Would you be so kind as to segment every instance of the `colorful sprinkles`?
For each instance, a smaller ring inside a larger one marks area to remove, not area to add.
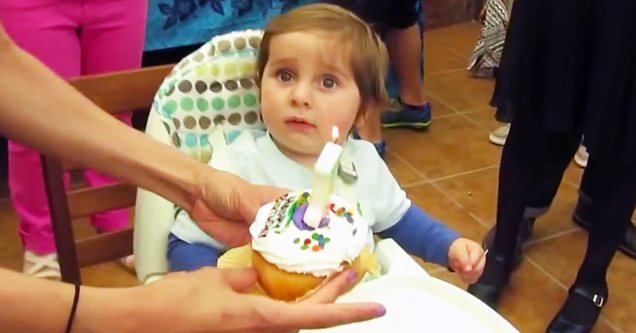
[[[339,217],[345,217],[345,218],[349,223],[353,223],[354,222],[353,217],[353,213],[355,213],[351,210],[347,210],[343,207],[335,208],[335,204],[331,203],[329,206],[330,211],[337,215]]]
[[[310,250],[314,252],[322,251],[331,239],[318,231],[304,222],[304,215],[309,205],[310,195],[307,191],[298,196],[288,195],[280,197],[276,200],[268,217],[264,229],[259,233],[259,237],[265,237],[271,231],[279,233],[289,227],[292,223],[298,230],[309,231],[314,231],[309,238],[295,238],[292,242],[296,245],[303,251]],[[338,217],[345,219],[351,224],[355,223],[353,217],[355,210],[338,207],[332,203],[328,207],[329,211]],[[318,229],[329,227],[330,218],[326,215],[321,222]],[[360,202],[356,206],[357,211],[361,214]],[[358,229],[354,228],[351,235],[356,235]]]
[[[323,250],[326,244],[330,242],[330,238],[326,237],[322,234],[318,233],[313,233],[311,238],[305,238],[301,243],[301,238],[294,239],[294,244],[300,244],[300,249],[304,251],[310,249],[314,252],[317,252]]]

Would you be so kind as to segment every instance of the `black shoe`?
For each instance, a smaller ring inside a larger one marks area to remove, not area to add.
[[[592,202],[584,195],[580,195],[572,217],[574,222],[579,226],[587,231],[591,230],[591,218]],[[633,259],[636,259],[636,228],[632,222],[629,226],[623,240],[619,246],[619,250]]]
[[[511,272],[512,265],[511,259],[503,256],[497,256],[489,252],[487,254],[486,265],[484,269],[484,272],[477,282],[468,286],[467,291],[490,307],[496,310],[503,290],[508,283]]]
[[[588,312],[586,315],[582,315],[575,319],[572,318],[566,319],[563,314],[563,306],[549,325],[546,331],[548,333],[587,333],[591,332],[598,319],[601,311],[607,301],[607,296],[600,295],[581,287],[573,287],[570,289],[568,298],[575,296],[578,296],[585,300],[591,302],[596,307],[597,311],[591,315]]]
[[[532,234],[533,227],[535,222],[535,218],[524,218],[521,223],[519,227],[519,232],[518,234],[514,257],[512,259],[512,266],[513,270],[518,268],[521,262],[522,258],[522,247],[528,240]],[[492,249],[496,232],[496,228],[494,225],[487,233],[482,242],[482,246],[486,249]]]

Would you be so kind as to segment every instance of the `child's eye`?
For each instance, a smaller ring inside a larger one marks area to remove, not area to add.
[[[277,73],[277,75],[278,79],[283,82],[288,82],[292,80],[293,78],[292,74],[288,71],[284,70],[282,70]]]
[[[321,84],[324,88],[328,89],[332,89],[338,86],[338,83],[336,79],[331,77],[326,77],[322,79]]]

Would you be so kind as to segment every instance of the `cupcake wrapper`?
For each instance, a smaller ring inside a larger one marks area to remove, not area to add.
[[[248,268],[252,267],[252,251],[249,245],[239,247],[230,249],[220,256],[217,263],[217,267],[223,269],[233,269]],[[376,278],[380,276],[381,272],[381,268],[374,254],[365,247],[361,252],[360,257],[361,265],[366,269],[367,273]]]
[[[251,246],[247,245],[241,247],[233,248],[224,253],[218,260],[217,267],[221,269],[235,269],[248,268],[252,267],[252,251]],[[361,252],[359,257],[356,261],[360,269],[366,273],[360,280],[365,281],[371,280],[380,276],[381,272],[381,269],[374,254],[365,247]],[[326,279],[323,283],[303,296],[294,301],[300,301],[310,296],[330,279]],[[257,283],[252,293],[262,295],[266,295],[266,294],[262,287]]]
[[[369,275],[375,278],[380,277],[381,273],[381,268],[374,253],[372,252],[366,247],[361,251],[360,256],[360,262],[362,266],[366,271],[368,276]]]
[[[221,269],[233,269],[248,268],[252,267],[252,251],[249,245],[233,248],[227,251],[221,256],[219,258],[217,263],[217,267]]]
[[[233,248],[227,251],[221,256],[219,258],[217,262],[217,268],[222,269],[241,269],[248,268],[252,267],[252,259],[251,261],[252,251],[250,245],[246,245],[241,247]],[[266,295],[265,291],[262,288],[258,283],[255,283],[254,288],[250,292],[251,294],[260,295]]]

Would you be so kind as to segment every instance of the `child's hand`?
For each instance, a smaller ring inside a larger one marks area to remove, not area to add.
[[[451,244],[448,255],[450,268],[456,272],[465,283],[475,283],[482,273],[485,265],[486,256],[483,249],[479,244],[471,240],[464,238],[459,238]]]

